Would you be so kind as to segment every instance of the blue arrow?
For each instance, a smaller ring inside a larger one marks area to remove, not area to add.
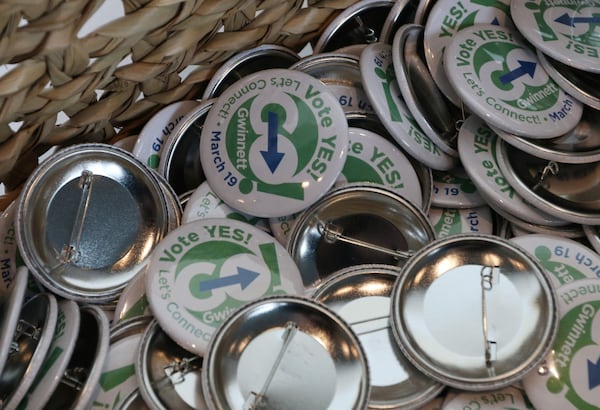
[[[500,81],[505,85],[512,82],[516,79],[520,78],[521,76],[528,75],[533,78],[537,64],[533,62],[522,60],[516,60],[519,62],[520,66],[515,69],[504,74],[499,77]]]
[[[491,23],[493,25],[499,26],[500,24],[500,23],[497,17],[494,17],[494,18]]]
[[[238,274],[229,276],[226,276],[200,282],[199,289],[201,292],[208,291],[229,286],[236,284],[240,284],[242,290],[248,287],[259,275],[259,273],[246,269],[239,267],[237,268]]]
[[[588,17],[573,17],[568,15],[568,13],[563,14],[554,20],[557,22],[571,27],[575,27],[575,24],[582,23],[600,23],[600,17],[594,17],[596,16]]]
[[[600,356],[595,364],[591,360],[587,360],[589,389],[591,390],[600,385]]]
[[[284,153],[280,153],[277,149],[278,137],[278,117],[276,113],[269,111],[268,114],[268,132],[267,149],[266,151],[262,150],[260,151],[267,165],[273,174],[283,159]]]

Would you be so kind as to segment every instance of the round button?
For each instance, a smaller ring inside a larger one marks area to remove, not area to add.
[[[368,45],[361,55],[360,62],[361,75],[363,79],[363,86],[374,108],[386,129],[406,152],[420,161],[427,166],[439,170],[447,170],[453,168],[457,159],[445,153],[425,135],[408,110],[401,98],[392,60],[392,46],[381,43],[376,43]]]
[[[201,355],[205,353],[210,339],[216,328],[239,306],[263,296],[279,294],[302,294],[304,290],[298,269],[289,255],[275,239],[253,226],[242,222],[223,218],[207,218],[188,223],[173,231],[163,240],[155,251],[149,265],[146,280],[146,293],[151,309],[161,326],[175,342],[189,351]]]
[[[157,170],[159,167],[160,160],[165,144],[180,121],[191,111],[201,104],[196,101],[179,101],[166,106],[155,114],[146,124],[140,132],[132,151],[134,156],[150,168]]]
[[[390,296],[394,283],[398,278],[401,269],[388,265],[378,265],[359,265],[341,270],[328,280],[312,295],[312,299],[324,304],[333,310],[349,324],[358,337],[364,349],[369,365],[372,390],[369,401],[369,408],[377,409],[392,408],[413,408],[431,400],[440,393],[444,386],[434,381],[414,368],[395,345],[389,324],[390,306]]]
[[[395,191],[421,208],[423,200],[420,181],[411,163],[399,148],[381,136],[364,129],[350,127],[349,132],[350,145],[346,162],[335,185],[340,186],[347,183],[362,182],[370,182],[383,185]]]
[[[457,125],[464,119],[464,114],[441,93],[426,66],[423,48],[423,26],[414,24],[401,27],[395,35],[392,47],[393,66],[396,74],[397,81],[400,91],[409,110],[426,135],[444,152],[453,157],[459,156],[456,150]]]
[[[171,224],[166,198],[156,174],[127,152],[106,144],[82,144],[59,151],[39,166],[29,178],[20,197],[16,224],[19,249],[26,264],[44,287],[63,297],[77,301],[99,303],[115,300],[131,278],[145,266],[155,245],[164,237]]]
[[[597,27],[600,22],[600,3],[596,1],[565,1],[536,0],[532,1],[511,1],[511,13],[514,23],[522,34],[536,47],[553,58],[573,67],[590,72],[600,73],[600,44],[598,40]]]
[[[556,334],[557,323],[555,295],[549,279],[542,266],[522,250],[510,242],[494,236],[469,234],[453,236],[435,241],[420,250],[406,263],[392,293],[391,323],[394,336],[403,352],[416,367],[437,381],[459,389],[474,391],[491,390],[505,387],[519,380],[531,369],[540,363],[549,351]]]
[[[77,339],[80,327],[80,315],[79,308],[76,302],[68,300],[63,300],[58,303],[58,313],[56,325],[51,344],[38,375],[39,381],[33,385],[19,405],[18,409],[38,409],[44,406],[58,386],[72,356]]]
[[[551,275],[551,277],[557,287],[582,279],[596,279],[600,278],[600,256],[595,252],[576,241],[556,236],[536,234],[531,234],[510,239],[526,250],[538,260]]]
[[[425,26],[423,40],[427,65],[436,84],[446,97],[456,105],[461,106],[462,102],[454,90],[445,73],[443,65],[443,58],[445,50],[457,32],[475,24],[494,24],[503,26],[510,25],[510,2],[506,0],[487,2],[476,2],[472,1],[460,2],[453,0],[438,0],[432,8]]]
[[[547,139],[561,136],[576,127],[582,115],[582,104],[564,92],[548,75],[539,62],[535,53],[527,47],[516,31],[493,25],[477,25],[459,31],[448,46],[444,58],[444,66],[449,79],[468,108],[491,125],[523,137]]]
[[[343,110],[338,101],[325,84],[306,74],[291,70],[273,69],[259,72],[244,78],[228,88],[217,100],[208,115],[201,134],[200,147],[201,162],[208,182],[218,196],[233,208],[252,215],[263,217],[274,217],[288,215],[302,210],[314,202],[332,186],[341,171],[346,158],[348,142],[347,123]]]
[[[558,334],[553,344],[551,353],[523,379],[523,385],[528,396],[535,408],[544,409],[596,409],[600,400],[599,378],[600,348],[600,284],[597,279],[584,279],[557,288],[558,304],[558,311],[560,318]]]
[[[202,391],[210,408],[243,409],[266,408],[296,410],[315,409],[366,409],[370,391],[369,373],[365,354],[358,338],[347,323],[325,306],[309,299],[289,296],[279,296],[260,299],[245,305],[233,313],[216,332],[205,359],[202,374]]]
[[[557,226],[564,225],[568,223],[559,218],[551,216],[538,210],[527,203],[516,193],[515,189],[511,186],[499,167],[495,147],[498,137],[482,120],[475,116],[471,116],[464,123],[459,134],[458,147],[461,160],[466,171],[482,196],[487,199],[494,208],[503,209],[507,215],[516,215],[521,219],[541,225],[550,225]]]
[[[600,167],[600,162],[580,164],[568,164],[544,160],[516,149],[499,138],[496,142],[496,149],[498,164],[508,181],[523,198],[537,208],[549,214],[573,223],[595,225],[600,223],[600,182],[597,177]]]

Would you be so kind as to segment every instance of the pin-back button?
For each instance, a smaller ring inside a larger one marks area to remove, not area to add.
[[[298,266],[305,286],[310,289],[318,287],[322,281],[338,270],[358,264],[377,263],[402,266],[415,250],[420,248],[434,239],[435,235],[429,221],[424,213],[412,203],[388,188],[379,185],[358,183],[349,185],[333,190],[312,206],[300,214],[290,233],[288,243],[288,251]]]
[[[425,133],[441,150],[449,155],[457,157],[456,142],[458,128],[464,117],[464,113],[457,109],[440,91],[434,81],[426,65],[423,46],[423,26],[413,24],[403,26],[395,34],[392,49],[393,65],[400,90],[408,108],[416,121]]]
[[[206,357],[202,377],[202,390],[210,409],[235,408],[239,409],[270,408],[283,408],[291,410],[320,409],[348,409],[357,410],[366,408],[370,387],[367,361],[360,342],[348,324],[324,305],[308,299],[288,296],[280,296],[261,299],[246,304],[231,315],[215,334]]]
[[[557,327],[556,300],[550,280],[543,267],[526,252],[513,243],[494,236],[465,234],[452,236],[435,241],[421,249],[406,263],[392,293],[391,323],[395,338],[406,357],[419,369],[437,381],[459,389],[477,391],[498,389],[515,383],[542,361],[549,351],[556,335]]]
[[[76,302],[68,300],[63,300],[58,303],[58,311],[57,320],[52,341],[43,363],[34,383],[20,403],[18,409],[22,410],[27,409],[35,410],[44,407],[63,377],[65,371],[73,353],[80,327],[80,315],[79,308]]]
[[[68,365],[56,389],[48,401],[46,408],[53,410],[62,410],[67,408],[75,410],[85,410],[91,408],[93,399],[97,392],[98,383],[107,357],[109,342],[109,323],[105,313],[97,306],[87,305],[80,308],[80,327],[75,347]]]
[[[63,297],[80,301],[99,303],[115,300],[127,283],[147,262],[154,246],[160,241],[169,229],[169,214],[165,197],[155,174],[126,151],[105,144],[82,144],[59,151],[38,167],[29,178],[21,195],[16,223],[18,244],[23,258],[32,273],[46,288]]]
[[[584,224],[600,224],[600,181],[597,177],[600,167],[600,162],[580,164],[567,164],[541,159],[523,152],[498,139],[496,145],[498,164],[511,186],[527,201],[544,212],[573,223]]]
[[[551,78],[563,89],[569,94],[584,104],[597,110],[600,110],[600,93],[597,88],[598,81],[600,80],[598,73],[592,73],[574,68],[566,65],[545,55],[539,50],[537,50],[538,59]]]
[[[156,113],[144,126],[140,132],[132,151],[133,155],[143,163],[152,169],[158,169],[160,160],[165,144],[171,136],[178,123],[183,119],[185,115],[196,108],[201,103],[191,100],[183,100],[168,105]]]
[[[206,409],[205,401],[200,384],[200,375],[203,370],[203,358],[193,354],[176,344],[161,328],[155,319],[147,327],[142,337],[136,358],[136,376],[138,380],[139,392],[144,401],[150,408],[163,410],[168,409],[179,410]]]
[[[448,99],[457,106],[461,106],[462,102],[447,78],[443,65],[443,56],[446,48],[450,43],[455,33],[474,24],[489,23],[502,26],[512,25],[510,18],[510,0],[505,0],[486,2],[472,1],[438,0],[433,6],[424,29],[424,36],[423,41],[427,65],[436,84]]]
[[[219,325],[237,308],[247,302],[263,296],[278,294],[304,294],[301,276],[294,262],[286,251],[274,238],[255,227],[236,220],[221,218],[207,218],[188,223],[173,231],[162,241],[153,254],[146,275],[146,293],[152,311],[163,329],[179,344],[191,352],[201,355],[205,353],[211,336]]]
[[[379,41],[384,43],[391,44],[393,41],[394,36],[396,32],[402,25],[414,23],[415,14],[418,6],[414,0],[397,0],[390,10],[383,25]]]
[[[138,388],[135,364],[137,352],[139,346],[144,332],[152,318],[140,316],[126,321],[121,321],[110,330],[110,342],[107,357],[98,383],[97,392],[98,392],[93,401],[95,406],[113,409],[120,408],[122,399],[126,397]]]
[[[445,170],[453,168],[457,162],[455,158],[442,151],[421,129],[406,107],[400,95],[392,60],[392,46],[381,43],[368,45],[361,55],[360,62],[361,74],[367,95],[384,126],[400,146],[410,155],[414,157],[432,169]]]
[[[473,182],[477,187],[480,194],[497,211],[501,210],[507,215],[518,215],[522,219],[540,225],[562,226],[568,223],[561,218],[542,212],[525,202],[508,181],[498,164],[496,148],[496,142],[499,138],[482,120],[475,116],[470,116],[462,125],[459,135],[458,147],[461,160],[465,170]]]
[[[220,96],[209,113],[201,135],[200,148],[201,162],[208,182],[217,195],[233,208],[249,214],[261,217],[274,217],[292,214],[301,210],[313,203],[333,186],[345,162],[348,144],[347,122],[343,110],[338,101],[325,84],[307,74],[293,70],[271,69],[247,76],[230,87]]]
[[[8,358],[15,331],[23,303],[29,274],[26,267],[20,267],[17,271],[8,290],[0,294],[1,299],[0,320],[0,374],[1,374]]]
[[[212,108],[214,100],[209,100],[203,102],[194,109],[189,111],[180,121],[165,144],[158,167],[158,172],[163,175],[177,194],[180,195],[199,186],[206,179],[200,161],[200,137],[208,112]]]
[[[469,27],[457,32],[445,51],[443,64],[449,79],[466,106],[474,113],[493,126],[514,134],[525,137],[543,139],[558,137],[572,130],[578,123],[582,114],[582,104],[564,92],[548,75],[539,62],[535,53],[524,42],[517,32],[508,28],[486,24]]]
[[[495,132],[505,141],[516,148],[529,154],[550,161],[554,161],[573,164],[578,164],[596,162],[600,160],[600,116],[597,111],[589,107],[585,107],[580,121],[576,127],[571,131],[562,136],[551,139],[532,139],[521,137],[511,134],[492,126],[489,127]]]
[[[496,207],[494,211],[504,219],[510,223],[510,230],[512,233],[511,237],[521,236],[527,234],[538,234],[558,236],[564,238],[578,239],[583,237],[582,225],[569,223],[567,225],[553,226],[535,224],[508,213]]]
[[[581,70],[600,73],[600,45],[597,39],[597,26],[600,21],[600,3],[594,0],[590,1],[568,1],[536,0],[527,2],[517,1],[511,2],[511,15],[515,24],[524,37],[544,53],[561,62]]]
[[[390,298],[393,286],[400,272],[400,268],[387,265],[359,265],[339,271],[321,285],[311,297],[329,307],[348,323],[359,338],[365,352],[369,366],[371,385],[371,393],[368,405],[368,409],[411,408],[417,408],[438,395],[444,386],[434,381],[417,370],[403,355],[395,344],[389,322],[390,317]]]
[[[597,330],[600,326],[600,281],[596,279],[583,279],[564,285],[557,289],[559,324],[559,332],[552,346],[552,350],[539,365],[534,368],[523,380],[523,386],[531,402],[536,408],[585,409],[593,409],[598,407],[600,392],[598,388],[598,365],[600,357],[600,338]]]
[[[55,296],[49,293],[42,293],[35,296],[23,305],[10,346],[7,360],[0,375],[0,401],[3,409],[10,410],[15,410],[26,394],[40,370],[51,343],[57,320],[57,302]]]
[[[314,54],[317,54],[325,52],[334,51],[343,47],[356,44],[369,44],[379,41],[381,31],[386,17],[394,4],[394,1],[388,0],[361,0],[345,9],[333,19],[324,30],[313,48]]]

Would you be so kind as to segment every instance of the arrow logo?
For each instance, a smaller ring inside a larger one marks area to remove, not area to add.
[[[248,287],[259,275],[259,273],[240,267],[237,268],[238,273],[236,275],[226,276],[200,282],[199,289],[201,292],[214,290],[215,289],[226,287],[237,284],[240,284],[242,290]]]
[[[510,83],[519,78],[525,75],[529,75],[532,79],[536,69],[537,63],[523,60],[517,60],[520,66],[515,69],[504,74],[499,77],[499,79],[503,85]]]
[[[568,13],[565,13],[560,16],[554,20],[555,22],[566,25],[574,28],[576,24],[583,23],[590,23],[588,24],[600,23],[600,17],[579,17],[569,16]]]
[[[276,113],[269,111],[268,114],[268,128],[267,149],[266,151],[262,150],[260,151],[262,155],[265,162],[273,174],[283,159],[284,153],[278,152],[278,117]]]
[[[589,389],[591,390],[599,386],[600,386],[600,356],[595,364],[589,360],[587,361],[588,373],[588,377]]]

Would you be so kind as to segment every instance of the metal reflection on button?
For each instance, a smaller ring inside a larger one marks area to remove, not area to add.
[[[387,0],[362,0],[347,8],[334,19],[325,29],[317,41],[313,49],[315,54],[332,51],[352,45],[363,44],[371,44],[379,41],[381,30],[386,18],[395,1]]]
[[[465,118],[464,110],[457,109],[440,91],[434,81],[426,65],[423,44],[423,26],[412,24],[404,26],[398,30],[394,38],[392,52],[394,67],[399,87],[409,110],[425,133],[443,152],[454,157],[458,157],[457,144],[458,131]]]
[[[116,299],[129,280],[142,269],[154,247],[169,230],[170,215],[166,197],[155,174],[126,151],[104,144],[80,144],[59,151],[44,162],[31,174],[23,190],[15,223],[19,248],[26,264],[43,286],[62,297],[88,303],[104,303]]]
[[[433,240],[435,236],[432,226],[425,214],[411,202],[386,187],[376,184],[352,183],[331,191],[312,206],[299,215],[289,235],[288,251],[298,266],[305,287],[311,289],[320,285],[322,281],[338,270],[360,264],[376,263],[400,266],[404,264],[411,254]]]
[[[215,333],[205,359],[205,367],[202,373],[202,389],[210,409],[223,409],[228,408],[250,410],[267,408],[295,410],[314,409],[366,409],[370,388],[368,368],[363,349],[356,335],[345,322],[324,305],[305,298],[288,296],[275,296],[256,300],[248,303],[234,312],[226,319]]]
[[[524,250],[509,241],[490,235],[461,234],[435,241],[418,251],[404,266],[392,294],[391,322],[394,336],[406,357],[419,369],[441,383],[460,389],[474,391],[492,390],[507,386],[519,380],[541,362],[552,346],[557,330],[557,304],[551,280],[543,267]]]
[[[390,298],[393,287],[401,272],[401,268],[388,265],[369,264],[350,267],[337,272],[329,278],[311,297],[332,309],[349,324],[358,337],[364,349],[369,366],[372,389],[368,405],[368,409],[414,409],[421,406],[438,395],[444,386],[417,370],[401,352],[394,340],[390,324]]]
[[[560,163],[556,161],[549,161],[530,155],[511,146],[499,138],[496,142],[496,150],[498,158],[498,165],[515,191],[534,206],[545,212],[573,223],[594,225],[600,223],[600,162],[577,164]]]

